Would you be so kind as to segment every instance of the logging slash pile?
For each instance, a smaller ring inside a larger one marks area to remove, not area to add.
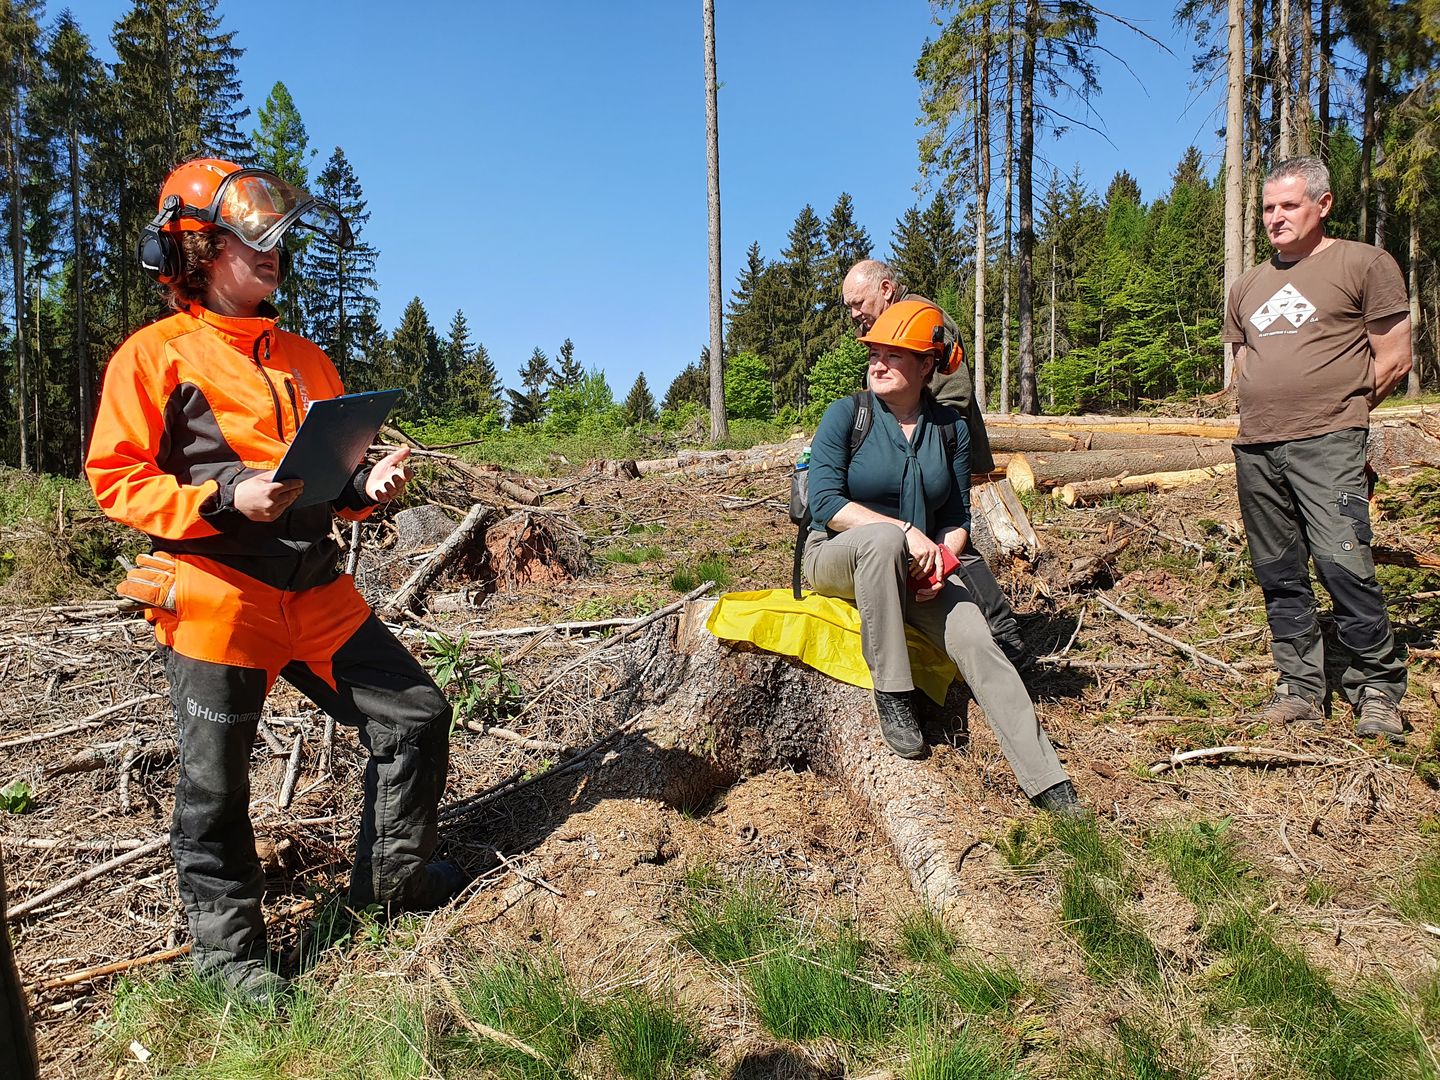
[[[1005,1029],[1032,1075],[1066,1075],[1076,1053],[1115,1044],[1118,1022],[1163,1016],[1193,1033],[1200,1066],[1195,1076],[1312,1075],[1277,1061],[1252,1025],[1206,1021],[1217,963],[1193,898],[1148,852],[1165,828],[1223,827],[1264,893],[1265,918],[1339,988],[1386,979],[1419,1003],[1436,969],[1436,929],[1403,899],[1428,858],[1439,810],[1440,426],[1432,411],[1377,416],[1371,454],[1383,481],[1375,503],[1376,542],[1397,632],[1411,651],[1406,747],[1357,744],[1344,703],[1315,731],[1266,731],[1243,719],[1273,688],[1262,602],[1248,570],[1223,421],[994,417],[989,428],[1002,472],[976,480],[976,540],[1009,592],[1038,665],[1028,681],[1042,720],[1126,867],[1107,902],[1158,958],[1159,982],[1102,976],[1073,896],[1072,861],[1020,794],[982,716],[961,688],[925,723],[932,754],[917,764],[890,756],[876,736],[867,695],[775,657],[722,645],[702,629],[708,596],[788,585],[792,534],[784,499],[801,440],[745,451],[684,452],[653,460],[593,462],[559,479],[521,477],[424,447],[412,501],[344,534],[351,566],[371,603],[437,675],[458,707],[450,780],[442,812],[442,850],[479,876],[456,905],[412,926],[390,952],[330,933],[346,874],[365,755],[354,738],[281,683],[268,703],[252,767],[252,809],[266,870],[272,946],[317,960],[306,978],[335,993],[412,983],[435,1034],[472,1027],[437,974],[476,957],[550,954],[581,986],[663,986],[700,1017],[710,1055],[728,1074],[760,1076],[783,1053],[788,1076],[839,1075],[857,1061],[835,1045],[783,1039],[758,1021],[744,980],[697,962],[675,930],[696,880],[768,881],[808,925],[844,924],[891,951],[908,916],[935,911],[974,954],[1014,967],[1030,989]],[[0,811],[0,826],[20,965],[34,1005],[47,1076],[158,1076],[112,1034],[117,979],[154,980],[185,952],[186,935],[165,844],[177,754],[148,628],[131,608],[99,596],[70,603],[0,608],[0,791],[28,791],[24,812]]]

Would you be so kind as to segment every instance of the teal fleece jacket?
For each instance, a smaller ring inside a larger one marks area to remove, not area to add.
[[[884,402],[869,393],[874,419],[867,437],[847,466],[850,437],[856,411],[852,397],[835,400],[824,413],[813,440],[809,470],[809,502],[814,530],[836,535],[826,525],[851,500],[877,513],[910,522],[934,540],[946,527],[970,528],[970,475],[968,430],[959,413],[950,406],[940,404],[927,391],[922,400],[922,412],[912,441],[906,440],[897,421]],[[954,458],[947,462],[941,427],[955,422],[956,443]]]

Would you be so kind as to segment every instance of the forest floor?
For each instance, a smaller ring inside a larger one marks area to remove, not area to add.
[[[833,785],[805,771],[752,775],[699,808],[589,795],[585,778],[647,677],[645,635],[596,651],[607,630],[494,632],[644,616],[712,578],[723,592],[788,586],[793,529],[784,513],[785,471],[725,479],[587,477],[544,501],[584,533],[584,558],[536,558],[492,593],[459,562],[429,593],[429,612],[399,624],[416,653],[451,677],[450,694],[501,734],[455,731],[441,849],[480,877],[449,909],[384,926],[341,910],[365,755],[349,730],[326,737],[323,717],[282,682],[266,705],[274,746],[258,745],[251,773],[253,817],[266,865],[272,944],[302,961],[301,992],[284,1021],[232,1011],[185,980],[182,960],[58,986],[68,975],[181,947],[188,938],[163,837],[168,828],[177,756],[149,628],[79,584],[73,602],[31,607],[14,581],[0,616],[0,785],[24,781],[1,799],[1,834],[11,907],[130,849],[144,852],[11,922],[47,1077],[256,1076],[845,1076],[1338,1077],[1435,1075],[1440,1035],[1440,731],[1440,572],[1382,568],[1398,635],[1412,649],[1405,746],[1355,741],[1350,709],[1338,696],[1322,728],[1273,731],[1243,720],[1274,688],[1262,600],[1249,569],[1232,482],[1069,510],[1028,502],[1044,551],[1036,564],[998,568],[1041,665],[1026,681],[1094,822],[1060,828],[1027,805],[977,707],[926,727],[934,752],[918,764],[972,826],[960,873],[969,890],[940,917],[920,911],[886,842]],[[1376,503],[1376,544],[1440,554],[1440,474],[1387,478]],[[382,599],[412,562],[390,553],[394,529],[367,525],[367,590]],[[1201,665],[1112,614],[1100,596],[1230,666]],[[96,526],[72,506],[52,549]],[[1239,746],[1245,750],[1161,767],[1180,751]],[[537,513],[509,542],[522,547],[554,518]],[[26,525],[7,522],[11,550]],[[282,807],[287,770],[296,794]]]

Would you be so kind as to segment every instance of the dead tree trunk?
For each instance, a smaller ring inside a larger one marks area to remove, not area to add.
[[[1007,477],[1016,491],[1021,493],[1039,488],[1051,488],[1081,481],[1201,468],[1233,461],[1233,452],[1226,442],[1204,448],[1193,443],[1181,450],[1131,450],[1075,451],[1056,454],[1014,454],[1007,467]]]

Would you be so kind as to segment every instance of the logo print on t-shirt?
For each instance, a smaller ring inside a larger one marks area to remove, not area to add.
[[[1286,319],[1297,329],[1311,318],[1316,312],[1315,306],[1296,290],[1293,285],[1286,284],[1257,310],[1249,319],[1262,332],[1266,330],[1279,319]]]

